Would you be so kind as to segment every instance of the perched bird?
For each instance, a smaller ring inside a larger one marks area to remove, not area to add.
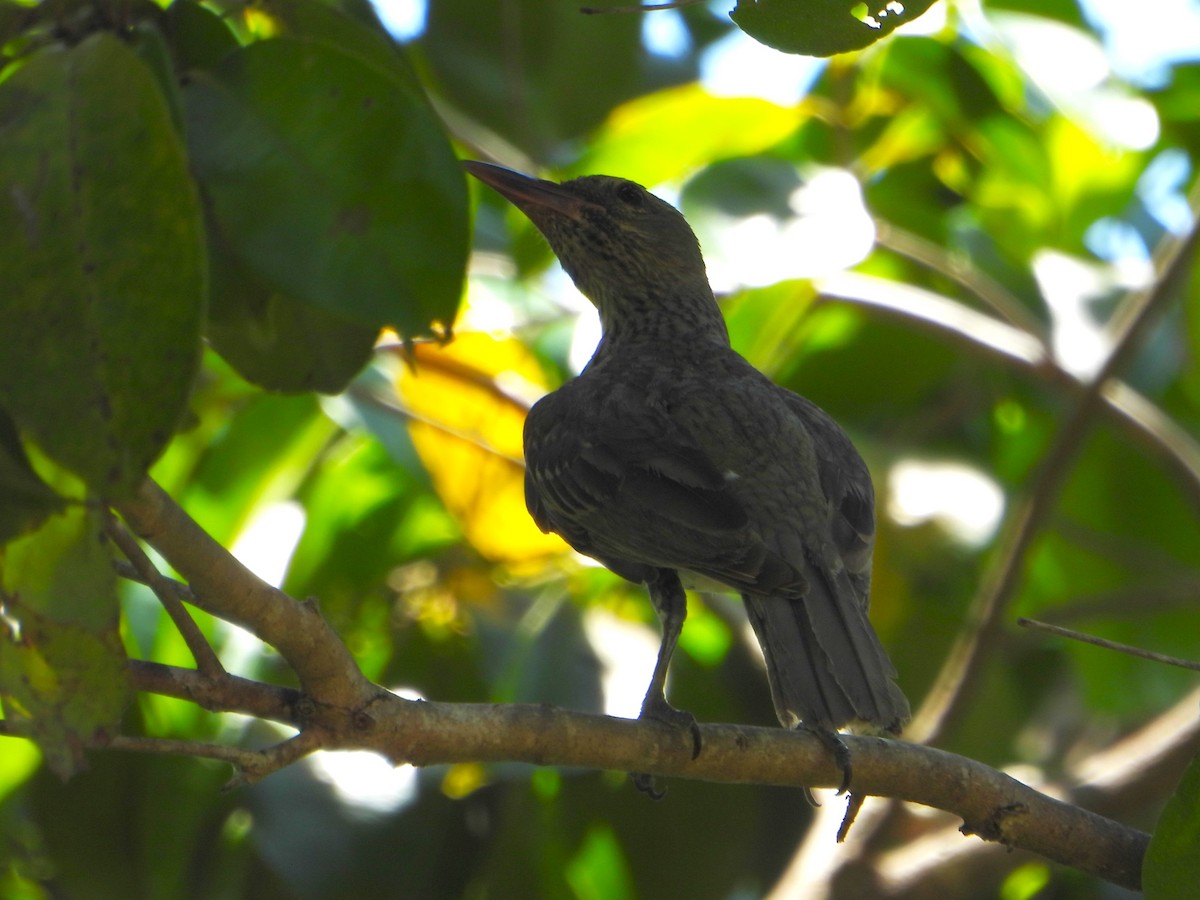
[[[873,489],[867,469],[845,432],[814,403],[771,382],[733,350],[694,233],[678,210],[634,182],[610,176],[588,176],[557,184],[477,161],[465,168],[520,208],[544,235],[568,274],[599,311],[604,336],[582,374],[533,405],[524,428],[526,502],[535,522],[628,580],[645,583],[662,622],[662,644],[640,715],[691,728],[698,754],[700,736],[693,717],[668,705],[665,695],[667,669],[686,615],[684,586],[739,592],[764,655],[775,710],[783,726],[811,728],[835,753],[848,787],[851,761],[835,731],[857,721],[895,732],[909,716],[908,702],[894,682],[895,671],[867,618],[874,526]]]

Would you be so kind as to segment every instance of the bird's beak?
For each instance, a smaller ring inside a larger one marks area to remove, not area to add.
[[[519,208],[536,223],[539,219],[538,213],[549,210],[581,222],[585,210],[596,205],[579,197],[559,184],[531,177],[503,167],[476,161],[463,161],[464,169],[494,189]]]

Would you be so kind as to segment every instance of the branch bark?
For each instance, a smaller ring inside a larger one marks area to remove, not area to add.
[[[842,774],[818,738],[803,731],[728,725],[701,725],[702,752],[692,760],[690,735],[655,724],[576,713],[545,706],[447,704],[409,701],[389,699],[370,711],[374,726],[357,736],[360,748],[377,750],[394,761],[420,765],[464,761],[511,761],[645,772],[660,777],[681,777],[717,782],[836,788]],[[1141,862],[1149,837],[1143,833],[1041,793],[981,763],[943,751],[901,741],[859,736],[844,736],[854,761],[854,793],[896,798],[952,812],[963,820],[962,832],[1033,852],[1135,890],[1140,886]]]

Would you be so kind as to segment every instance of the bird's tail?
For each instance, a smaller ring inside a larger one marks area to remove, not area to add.
[[[781,723],[790,728],[799,720],[813,727],[838,728],[858,720],[895,732],[910,717],[908,701],[894,682],[896,672],[852,590],[836,591],[820,573],[809,572],[809,590],[802,599],[745,594],[744,599],[749,618],[765,657],[773,701]]]

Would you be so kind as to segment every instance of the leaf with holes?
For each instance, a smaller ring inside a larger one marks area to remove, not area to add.
[[[760,42],[783,52],[823,57],[864,48],[886,36],[900,26],[916,19],[932,5],[933,0],[846,0],[740,0],[730,16],[741,29]]]

